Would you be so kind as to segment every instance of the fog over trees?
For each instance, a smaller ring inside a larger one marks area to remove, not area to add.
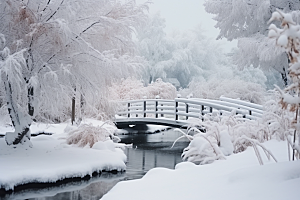
[[[233,60],[235,64],[242,68],[250,66],[259,67],[267,71],[271,69],[280,73],[282,80],[286,87],[288,84],[287,71],[289,60],[288,62],[288,57],[282,49],[276,48],[274,40],[267,38],[268,30],[268,21],[270,18],[272,13],[278,9],[282,10],[285,12],[297,11],[300,7],[300,2],[296,0],[289,0],[285,1],[281,0],[250,0],[246,1],[234,0],[227,0],[223,1],[215,0],[211,0],[205,2],[205,10],[209,13],[216,15],[213,19],[217,21],[215,27],[221,29],[218,38],[225,38],[230,41],[234,39],[238,39],[238,50],[234,55]]]
[[[155,81],[156,78],[161,78],[165,80],[168,78],[177,78],[181,87],[187,87],[191,80],[197,77],[209,75],[209,70],[214,70],[219,63],[222,51],[219,43],[216,42],[211,38],[206,37],[203,29],[200,25],[189,31],[176,31],[169,35],[166,34],[164,30],[165,26],[165,20],[161,17],[159,13],[157,13],[150,17],[145,26],[138,30],[138,39],[137,44],[140,55],[144,57],[148,62],[148,63],[143,74],[145,80],[149,80],[149,82]]]
[[[200,24],[191,30],[181,31],[175,31],[170,34],[166,34],[165,29],[166,23],[159,13],[150,16],[145,26],[142,26],[137,32],[137,44],[139,55],[143,57],[147,62],[142,73],[143,78],[145,83],[150,83],[160,77],[167,82],[170,78],[174,78],[178,79],[181,88],[187,88],[193,82],[206,82],[212,79],[226,80],[233,79],[240,79],[244,80],[246,84],[251,82],[258,83],[264,88],[273,89],[274,83],[281,85],[276,75],[277,72],[266,70],[262,73],[261,66],[251,62],[246,69],[246,65],[241,66],[236,63],[236,57],[239,53],[241,49],[235,49],[229,54],[225,54],[222,48],[222,43],[212,38],[208,37],[204,28]],[[238,58],[241,59],[246,56]]]

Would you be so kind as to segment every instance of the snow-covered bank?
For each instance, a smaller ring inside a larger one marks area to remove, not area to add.
[[[151,170],[141,179],[123,182],[118,183],[115,187],[102,198],[102,200],[129,199],[132,200],[144,200],[161,199],[165,200],[169,199],[176,200],[188,199],[190,200],[203,199],[218,200],[222,199],[224,200],[228,199],[232,200],[239,199],[268,199],[277,200],[287,199],[291,200],[299,198],[298,192],[300,183],[300,161],[291,162],[287,162],[287,153],[286,142],[270,141],[265,143],[265,146],[272,151],[275,156],[280,162],[275,163],[264,158],[265,165],[260,166],[255,155],[253,148],[249,148],[244,152],[227,157],[227,160],[216,161],[211,164],[199,166],[187,162],[178,164],[175,170],[160,168],[156,168]]]
[[[55,133],[51,136],[41,135],[30,139],[33,145],[32,149],[21,145],[16,148],[6,145],[4,138],[0,138],[0,188],[4,188],[6,190],[12,189],[16,186],[28,183],[37,182],[41,183],[54,182],[67,178],[78,177],[83,177],[87,175],[92,175],[93,172],[108,171],[116,170],[119,171],[124,171],[126,167],[125,163],[126,157],[123,151],[118,148],[111,148],[112,145],[102,146],[101,150],[90,148],[80,148],[73,145],[67,145],[66,143],[64,131],[63,131],[67,124],[62,124],[58,125],[34,125],[30,128],[36,133],[38,129],[47,132]],[[97,122],[91,121],[90,123],[95,123]]]

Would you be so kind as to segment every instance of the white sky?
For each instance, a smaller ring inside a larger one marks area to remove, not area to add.
[[[201,24],[202,28],[206,31],[206,35],[214,39],[218,36],[219,30],[213,26],[217,23],[212,19],[213,15],[207,13],[204,9],[203,2],[204,4],[205,0],[152,0],[153,3],[150,6],[150,13],[155,13],[159,11],[161,15],[161,17],[165,18],[166,22],[166,27],[165,31],[170,34],[174,30],[187,30],[195,28],[197,25]],[[229,52],[232,47],[236,46],[236,42],[228,42],[224,39],[224,49]],[[138,4],[146,2],[148,0],[135,0]]]

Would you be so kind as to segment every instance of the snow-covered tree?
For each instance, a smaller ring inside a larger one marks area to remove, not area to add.
[[[287,138],[293,149],[293,161],[295,158],[295,150],[298,155],[296,156],[299,160],[300,156],[300,120],[299,114],[300,110],[300,99],[299,95],[300,89],[300,43],[300,25],[293,20],[293,16],[289,13],[287,14],[277,8],[277,11],[273,13],[270,22],[275,20],[281,22],[281,27],[278,28],[274,23],[269,26],[269,32],[268,37],[276,39],[276,45],[280,47],[285,50],[289,58],[290,62],[288,70],[292,83],[287,87],[283,90],[277,88],[281,95],[281,99],[280,102],[283,108],[295,113],[295,117],[292,122],[292,126],[294,129],[294,140],[292,141],[288,138]],[[298,136],[298,141],[295,140]]]
[[[0,2],[0,10],[1,22],[0,26],[1,38],[1,91],[5,93],[8,110],[11,117],[12,123],[15,127],[15,133],[6,133],[6,140],[8,144],[17,144],[27,141],[30,137],[29,126],[34,118],[41,117],[41,113],[54,116],[62,113],[70,99],[78,92],[85,96],[92,95],[101,95],[105,85],[116,77],[125,77],[129,74],[134,72],[133,68],[141,65],[140,58],[135,56],[135,45],[132,39],[133,29],[138,27],[147,19],[144,10],[148,8],[145,4],[138,6],[135,1],[103,0],[70,1],[60,0],[5,0]]]
[[[146,26],[138,30],[138,44],[140,55],[144,57],[148,62],[147,66],[144,73],[147,78],[144,79],[148,81],[150,76],[150,83],[158,78],[166,79],[167,78],[176,78],[179,80],[181,87],[186,87],[193,78],[199,76],[208,76],[209,72],[208,71],[216,67],[219,60],[219,52],[221,52],[220,45],[216,42],[204,35],[204,30],[200,25],[193,30],[184,32],[176,31],[172,34],[167,36],[165,32],[164,33],[165,23],[164,19],[160,17],[159,12],[150,18]]]
[[[178,31],[173,33],[170,38],[173,44],[175,44],[174,50],[172,52],[172,58],[169,66],[165,69],[168,78],[177,77],[182,87],[187,87],[190,82],[194,79],[201,77],[207,79],[211,75],[212,71],[216,71],[219,66],[223,56],[221,46],[218,42],[206,36],[205,36],[203,28],[199,25],[194,29],[189,31],[183,32]]]
[[[265,88],[261,85],[257,83],[249,82],[238,78],[226,79],[221,79],[216,77],[211,79],[207,80],[192,81],[189,85],[189,87],[180,91],[183,97],[191,95],[195,98],[214,99],[219,99],[223,95],[227,97],[233,98],[237,98],[242,100],[260,104],[264,103],[265,99]]]
[[[204,4],[207,12],[215,14],[214,18],[217,22],[215,27],[221,29],[218,38],[226,38],[229,40],[238,39],[238,45],[239,51],[234,55],[234,60],[237,65],[241,67],[249,66],[260,67],[264,69],[272,69],[279,72],[281,75],[285,85],[289,84],[288,83],[287,77],[288,57],[285,52],[280,49],[276,48],[274,43],[267,38],[268,26],[268,21],[270,18],[273,11],[278,8],[287,12],[300,9],[300,2],[297,0],[226,0],[222,1],[218,0],[209,0]]]
[[[160,15],[160,13],[156,13],[148,19],[147,23],[143,26],[137,30],[137,44],[140,55],[144,57],[148,61],[145,67],[144,75],[144,79],[150,83],[154,81],[158,78],[162,78],[166,77],[166,73],[164,69],[167,65],[169,60],[172,58],[172,54],[171,50],[173,44],[169,41],[165,32],[164,31],[165,26],[165,21]]]
[[[25,85],[25,81],[23,77],[22,70],[26,62],[23,54],[25,50],[22,50],[18,52],[11,54],[10,49],[5,46],[5,37],[1,33],[0,38],[1,45],[0,58],[0,79],[4,87],[5,99],[7,103],[7,107],[12,123],[15,128],[15,132],[11,132],[6,134],[6,141],[8,144],[29,143],[30,136],[30,132],[29,128],[31,121],[30,112],[27,111],[26,106],[26,100],[27,95],[22,92],[23,90],[27,91],[28,89]],[[17,99],[20,102],[16,102]]]

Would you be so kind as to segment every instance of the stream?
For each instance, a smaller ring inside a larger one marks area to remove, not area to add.
[[[180,158],[183,149],[188,146],[189,142],[186,138],[179,140],[172,149],[170,148],[176,139],[182,134],[171,129],[163,132],[151,134],[142,134],[120,135],[121,143],[133,144],[133,148],[124,149],[127,156],[127,161],[126,165],[127,167],[126,172],[114,174],[110,173],[104,173],[87,180],[80,180],[46,188],[36,189],[28,189],[15,193],[9,194],[0,199],[19,199],[42,200],[70,200],[93,199],[100,199],[105,194],[114,186],[119,182],[122,181],[137,179],[141,178],[151,169],[155,167],[163,167],[173,169],[177,163],[182,162],[181,157]]]

